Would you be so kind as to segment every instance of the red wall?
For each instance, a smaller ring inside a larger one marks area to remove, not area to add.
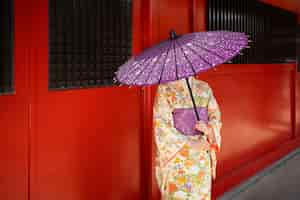
[[[56,91],[48,91],[48,2],[44,0],[15,0],[15,74],[16,94],[0,96],[0,188],[1,200],[57,200],[130,199],[159,199],[159,192],[154,178],[153,161],[155,151],[152,130],[152,102],[156,90],[156,86],[143,88],[111,87]],[[222,110],[224,126],[222,131],[223,139],[222,152],[218,154],[218,177],[212,190],[215,197],[297,147],[300,143],[299,135],[300,127],[300,94],[300,74],[296,73],[294,64],[244,65],[233,65],[225,64],[212,71],[199,75],[199,79],[206,80],[212,86]],[[168,37],[169,30],[174,27],[178,33],[205,30],[205,5],[203,0],[134,0],[134,19],[133,44],[135,53]]]
[[[295,113],[296,120],[295,127],[296,125],[295,135],[296,137],[300,137],[300,72],[297,72],[296,75],[296,85],[295,90],[296,88],[296,95],[295,93],[296,99],[295,104],[296,108]]]
[[[299,145],[299,137],[296,141],[295,122],[295,65],[291,64],[277,64],[261,65],[258,64],[254,65],[224,65],[220,66],[218,71],[199,76],[200,79],[204,79],[211,83],[222,109],[224,125],[222,131],[223,141],[222,152],[218,155],[219,161],[218,170],[218,177],[214,186],[214,194],[217,195],[222,193],[234,185],[245,179],[272,162],[276,160],[289,151]]]
[[[33,105],[33,129],[31,137],[32,146],[31,163],[31,179],[30,184],[31,200],[51,200],[55,199],[68,200],[80,200],[85,199],[94,200],[105,199],[109,200],[122,199],[141,199],[140,140],[142,113],[141,107],[142,95],[140,88],[116,87],[111,87],[58,91],[48,91],[48,4],[46,0],[40,1],[32,0],[34,9],[32,26],[30,30],[34,38],[30,54],[32,61],[31,68],[34,79],[33,90],[34,94]],[[140,34],[139,15],[139,1],[135,1],[134,17],[134,51],[138,51]]]
[[[29,122],[29,117],[28,113],[29,109],[29,98],[28,94],[29,90],[28,85],[28,56],[26,50],[29,41],[23,39],[29,36],[28,35],[26,24],[24,21],[28,21],[28,17],[24,8],[26,4],[24,1],[19,0],[15,0],[15,5],[14,12],[17,13],[14,18],[15,23],[14,28],[15,32],[14,37],[16,42],[14,50],[14,69],[15,93],[7,95],[0,95],[0,174],[0,200],[23,200],[27,199],[28,182],[28,144]]]
[[[296,95],[299,100],[299,86],[299,72],[296,76],[295,64],[261,64],[235,65],[225,64],[218,67],[216,71],[212,71],[199,75],[198,78],[206,81],[212,86],[220,105],[223,115],[223,121],[224,125],[222,131],[223,141],[222,152],[218,154],[217,180],[214,182],[213,193],[214,198],[252,175],[300,145],[298,134],[300,120],[296,113]],[[179,33],[205,30],[205,2],[198,0],[173,1],[165,0],[154,0],[149,2],[149,9],[151,20],[149,31],[150,43],[154,44],[168,37],[168,32],[172,27]],[[157,86],[147,87],[145,97],[146,126],[148,145],[144,145],[147,147],[147,155],[152,160],[151,167],[146,173],[152,177],[148,192],[149,199],[159,199],[159,192],[155,180],[154,163],[155,147],[152,130],[152,111],[153,101]],[[297,108],[299,111],[299,106],[297,103]],[[151,149],[148,148],[151,143]]]
[[[15,64],[16,94],[0,96],[0,121],[1,125],[0,138],[0,200],[62,200],[105,199],[109,200],[122,199],[128,199],[137,200],[142,199],[142,183],[143,179],[141,175],[142,157],[140,145],[142,128],[142,92],[141,88],[111,87],[56,91],[48,91],[48,0],[31,0],[25,1],[15,0]],[[142,44],[141,37],[141,8],[140,1],[134,1],[133,18],[134,29],[133,34],[133,53],[139,52]]]
[[[282,8],[291,11],[289,12],[293,12],[297,14],[300,14],[300,3],[299,1],[291,0],[259,0],[265,3],[269,4],[273,6]]]

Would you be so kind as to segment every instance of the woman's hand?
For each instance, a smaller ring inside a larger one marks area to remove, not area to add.
[[[215,168],[214,170],[211,166],[211,171],[212,179],[215,180],[216,180],[216,173]]]
[[[208,124],[203,121],[197,121],[195,126],[196,130],[197,130],[204,133],[204,135],[208,135],[209,130],[207,125]]]
[[[201,150],[207,151],[210,150],[210,145],[208,141],[206,139],[202,138],[199,140],[190,140],[188,141],[188,145],[193,149],[198,151]]]
[[[213,143],[214,139],[213,135],[212,134],[211,128],[203,121],[197,121],[195,127],[195,129],[203,133],[204,133],[205,136],[207,136],[209,142],[212,143]]]

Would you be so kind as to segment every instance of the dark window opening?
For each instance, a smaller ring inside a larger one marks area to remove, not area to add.
[[[207,6],[207,19],[206,17],[207,30],[226,30],[231,31],[244,32],[248,34],[253,42],[249,44],[252,48],[241,50],[245,54],[236,56],[232,61],[234,63],[279,63],[296,62],[296,34],[297,16],[291,12],[254,0],[249,1],[239,0],[209,0]]]
[[[13,49],[14,51],[13,44],[14,39],[13,36],[13,28],[14,24],[13,17],[13,1],[11,0],[1,0],[0,3],[0,22],[1,26],[0,37],[0,94],[2,94],[14,92],[13,61]]]
[[[114,85],[113,78],[119,66],[125,62],[131,56],[132,42],[132,26],[131,22],[132,16],[132,0],[80,0],[49,0],[49,7],[50,19],[49,26],[49,89],[74,88],[107,86]]]

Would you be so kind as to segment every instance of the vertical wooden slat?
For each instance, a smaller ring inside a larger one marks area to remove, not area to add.
[[[220,22],[221,24],[221,30],[225,30],[226,28],[226,19],[225,21],[227,12],[226,9],[226,3],[228,2],[224,1],[220,1],[221,5],[220,6],[220,10],[221,14],[220,12],[221,18]]]
[[[217,18],[217,14],[216,7],[217,7],[216,4],[216,0],[211,0],[211,5],[213,14],[212,15],[212,23],[213,25],[212,30],[215,30],[217,26],[216,21],[217,23],[217,19],[216,16]]]
[[[212,30],[212,24],[214,24],[209,22],[213,20],[212,17],[212,13],[213,15],[212,10],[212,5],[211,7],[212,1],[207,1],[207,10],[208,10],[207,14],[208,18],[207,16],[206,20],[207,18],[206,23],[208,26],[208,30]],[[196,10],[195,12],[197,12]]]

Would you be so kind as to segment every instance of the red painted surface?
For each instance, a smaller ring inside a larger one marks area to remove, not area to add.
[[[291,64],[237,65],[225,65],[218,66],[217,71],[212,71],[199,76],[200,79],[209,82],[214,91],[222,112],[223,125],[222,132],[223,139],[222,144],[222,150],[218,155],[218,165],[217,170],[218,176],[214,186],[214,195],[219,195],[233,186],[249,177],[259,170],[278,159],[294,147],[300,143],[294,142],[294,128],[293,124],[295,120],[294,116],[295,112],[294,87],[295,89],[295,65]]]
[[[15,27],[16,31],[15,58],[16,94],[0,96],[0,121],[1,125],[0,140],[0,188],[1,200],[57,200],[130,199],[160,199],[153,170],[155,150],[152,132],[152,103],[156,90],[156,86],[141,88],[112,87],[56,91],[48,91],[48,2],[35,0],[25,1],[15,0]],[[295,65],[290,64],[248,65],[226,65],[219,66],[217,71],[212,71],[199,75],[199,79],[206,80],[212,87],[222,110],[224,126],[222,132],[223,137],[222,150],[218,155],[219,162],[217,171],[218,177],[214,183],[213,194],[217,196],[239,183],[300,145],[300,74],[295,72]],[[142,49],[167,38],[169,30],[173,27],[179,34],[194,31],[205,31],[205,0],[135,0],[133,12],[134,16],[133,23],[133,52],[137,53]]]
[[[226,174],[234,170],[237,166],[241,166],[273,148],[279,144],[291,138],[293,132],[291,124],[291,90],[291,73],[294,65],[230,65],[226,65],[219,66],[217,71],[212,71],[199,76],[200,79],[209,82],[214,91],[220,105],[222,111],[223,125],[222,131],[223,139],[223,150],[220,154],[219,160],[221,164],[219,170],[219,174]]]
[[[285,9],[291,12],[293,12],[297,14],[300,14],[300,1],[296,0],[259,0],[261,1],[268,4]]]
[[[202,0],[193,0],[192,3],[193,6],[192,11],[192,19],[191,19],[193,23],[193,32],[198,32],[207,30],[206,29],[206,1]]]
[[[31,200],[83,200],[87,199],[92,200],[106,199],[104,200],[126,199],[141,200],[141,167],[140,140],[142,113],[141,105],[142,99],[140,88],[114,87],[83,89],[60,91],[48,91],[48,1],[31,0],[26,2],[32,7],[32,20],[28,28],[32,38],[30,54],[31,63],[30,70],[33,76],[33,85],[32,89],[34,95],[32,108],[33,122],[33,128],[31,134],[31,151],[30,188]],[[134,1],[134,47],[135,52],[139,51],[141,47],[140,5],[139,1]]]
[[[26,22],[30,21],[27,12],[31,12],[29,7],[26,11],[26,2],[21,0],[14,0],[15,5],[14,10],[15,14],[14,19],[15,22],[14,27],[15,32],[14,35],[15,40],[14,57],[14,69],[15,93],[6,95],[0,95],[0,176],[0,200],[27,200],[27,185],[28,178],[27,174],[28,166],[28,140],[27,140],[29,128],[29,118],[28,111],[29,107],[28,72],[28,61],[27,48],[29,44],[27,40],[23,40],[28,36]]]
[[[295,113],[296,117],[295,115],[296,120],[295,127],[295,136],[299,138],[300,136],[300,72],[297,72],[296,75],[296,82],[295,86],[296,92],[295,96],[296,96],[295,106],[296,108]]]
[[[270,164],[300,145],[300,140],[294,137],[299,129],[299,116],[296,115],[296,95],[299,100],[299,87],[295,85],[300,81],[296,78],[295,65],[291,64],[272,64],[264,65],[260,64],[244,65],[230,65],[226,64],[218,67],[218,71],[213,71],[200,75],[199,78],[207,81],[212,87],[220,104],[222,110],[224,126],[222,131],[223,139],[222,152],[217,155],[219,160],[217,171],[218,177],[213,186],[213,196],[216,197]],[[166,0],[158,2],[153,1],[150,10],[152,21],[149,25],[151,32],[149,41],[153,44],[165,39],[170,28],[175,28],[177,32],[182,33],[205,30],[205,1],[171,1]],[[147,175],[152,177],[151,189],[152,193],[148,195],[148,199],[159,199],[159,193],[155,179],[154,163],[155,147],[153,139],[151,122],[153,101],[156,90],[155,86],[147,88],[145,95],[145,110],[146,122],[148,141],[152,140],[151,153],[152,163],[152,171],[148,171]],[[193,11],[191,15],[187,13]]]
[[[296,84],[294,77],[295,73],[295,65],[288,64],[250,65],[226,65],[218,66],[217,71],[212,70],[204,74],[198,76],[199,79],[207,81],[211,86],[220,105],[224,125],[222,131],[223,140],[222,145],[222,150],[218,155],[217,179],[214,183],[213,192],[214,197],[223,193],[237,184],[253,175],[257,172],[283,156],[300,145],[300,137],[294,138],[293,121],[296,119],[291,116],[296,113],[293,97],[293,89]],[[153,189],[155,199],[159,199],[158,190]],[[297,130],[299,130],[299,124],[300,120],[298,118],[297,125]],[[299,101],[299,86],[297,90],[297,97]],[[152,184],[156,186],[154,177]]]
[[[187,33],[192,31],[194,26],[199,23],[198,20],[194,20],[194,16],[200,16],[200,20],[202,15],[194,13],[193,5],[198,7],[202,5],[198,1],[184,0],[177,1],[171,0],[151,0],[153,1],[148,1],[149,3],[148,11],[150,19],[149,20],[150,22],[145,30],[146,35],[148,31],[149,37],[146,46],[150,46],[168,38],[168,36],[170,29],[173,29],[179,34]],[[160,197],[157,185],[155,181],[154,164],[155,147],[152,132],[152,110],[153,100],[154,94],[156,90],[156,86],[145,87],[144,100],[144,109],[145,113],[144,118],[144,135],[146,135],[146,141],[145,139],[144,147],[146,150],[145,158],[150,158],[151,162],[149,164],[150,167],[146,168],[145,175],[146,177],[150,177],[148,184],[147,198],[152,200],[161,198]]]

